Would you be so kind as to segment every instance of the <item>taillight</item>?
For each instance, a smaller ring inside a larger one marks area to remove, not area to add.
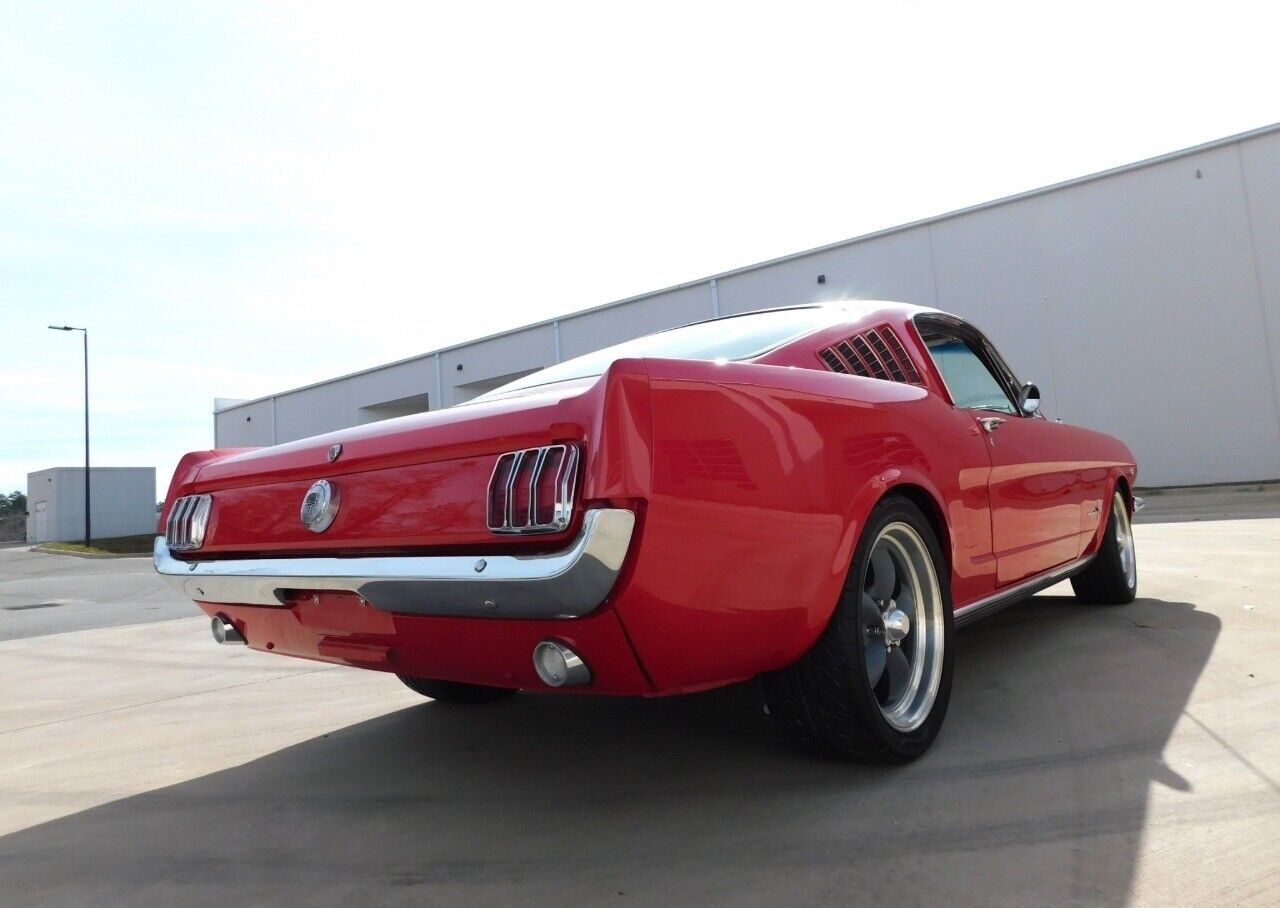
[[[197,495],[178,498],[174,503],[168,517],[166,528],[166,544],[171,550],[178,551],[198,549],[203,543],[211,509],[211,495]]]
[[[487,502],[487,523],[490,528],[506,526],[506,506],[508,499],[508,487],[516,461],[519,452],[503,454],[498,460],[490,481]]]
[[[570,524],[576,490],[577,448],[569,445],[553,445],[506,453],[498,458],[489,486],[487,502],[487,523],[490,530],[499,533],[540,533],[561,531]]]
[[[533,524],[538,525],[555,525],[557,518],[556,506],[559,499],[559,482],[567,451],[562,445],[548,449],[542,458],[536,482],[532,488],[533,510]],[[564,517],[567,524],[572,502],[570,501]]]
[[[509,510],[511,529],[522,529],[534,526],[532,515],[533,482],[542,458],[540,450],[523,451],[515,467],[513,480],[510,484]]]

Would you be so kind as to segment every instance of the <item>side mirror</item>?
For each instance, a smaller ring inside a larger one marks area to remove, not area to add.
[[[1017,401],[1019,411],[1026,416],[1031,416],[1038,412],[1041,402],[1041,392],[1033,382],[1025,382],[1019,390]]]

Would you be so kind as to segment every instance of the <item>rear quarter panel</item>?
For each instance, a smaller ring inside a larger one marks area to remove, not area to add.
[[[966,428],[937,397],[913,386],[778,366],[648,360],[652,421],[652,476],[642,537],[630,583],[616,605],[646,669],[661,691],[689,690],[742,678],[790,663],[811,646],[825,625],[839,597],[863,520],[878,499],[896,484],[913,483],[926,491],[957,532],[943,546],[959,554],[958,572],[966,582],[990,583],[982,552],[990,537],[985,508],[985,471],[966,475],[961,456]]]

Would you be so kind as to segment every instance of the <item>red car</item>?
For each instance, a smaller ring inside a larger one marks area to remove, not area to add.
[[[679,694],[759,677],[766,708],[786,734],[848,760],[905,760],[924,752],[938,732],[948,704],[955,628],[1068,577],[1083,602],[1124,604],[1136,596],[1136,560],[1130,526],[1136,468],[1131,450],[1111,436],[1043,418],[1036,385],[1020,381],[982,333],[954,315],[900,303],[852,302],[769,310],[703,322],[639,339],[546,368],[463,406],[358,427],[268,448],[195,452],[181,460],[169,490],[154,554],[156,569],[212,617],[215,639],[270,652],[396,673],[412,690],[448,703],[481,703],[528,689],[645,696]]]

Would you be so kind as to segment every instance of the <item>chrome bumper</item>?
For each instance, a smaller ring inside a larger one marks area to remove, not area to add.
[[[378,609],[420,615],[508,618],[579,618],[595,610],[612,589],[627,552],[636,522],[634,512],[622,509],[597,509],[586,512],[580,534],[568,548],[552,554],[530,555],[307,557],[236,560],[187,561],[174,558],[162,536],[154,544],[154,568],[177,589],[195,600],[212,603],[281,606],[285,590],[353,591]]]

